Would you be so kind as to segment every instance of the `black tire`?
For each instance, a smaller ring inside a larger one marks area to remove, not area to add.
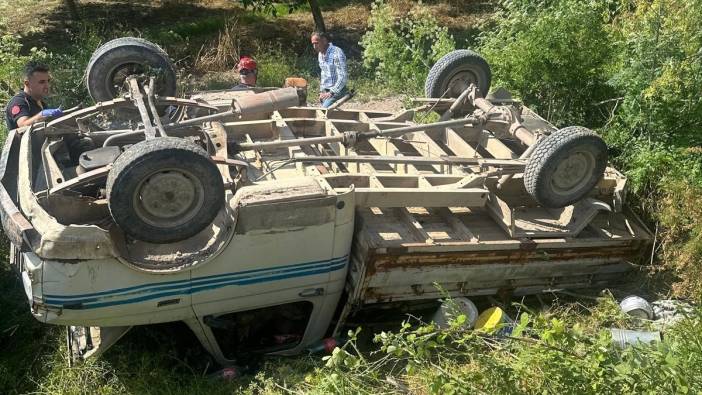
[[[526,166],[523,179],[527,192],[542,206],[550,208],[561,208],[579,201],[589,193],[603,176],[607,163],[608,158],[607,147],[604,141],[592,131],[583,127],[573,126],[558,130],[540,141],[529,159]]]
[[[142,141],[132,146],[115,160],[107,180],[107,195],[110,212],[117,225],[127,234],[136,239],[153,243],[168,243],[183,240],[193,236],[210,225],[224,204],[224,188],[221,174],[204,149],[194,143],[178,138],[165,137]]]
[[[155,44],[141,38],[129,37],[123,37],[108,42],[97,49],[93,54],[88,64],[85,77],[88,91],[90,95],[96,102],[112,100],[124,91],[124,82],[129,75],[156,76],[156,93],[162,96],[175,96],[177,77],[173,66],[165,51]]]
[[[446,98],[457,97],[472,83],[476,84],[483,96],[487,95],[490,87],[491,79],[491,71],[488,63],[482,56],[473,51],[464,49],[450,52],[441,58],[430,70],[425,81],[425,96],[431,98],[439,98],[443,96]],[[444,94],[450,88],[449,93]]]

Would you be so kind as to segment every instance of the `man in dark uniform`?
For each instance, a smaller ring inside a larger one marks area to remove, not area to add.
[[[63,113],[60,108],[45,108],[44,99],[49,95],[51,79],[49,73],[48,66],[32,61],[25,65],[23,90],[13,97],[8,103],[5,109],[6,123],[8,130],[18,129],[17,128],[31,125],[36,122],[44,121],[48,118],[61,116]]]

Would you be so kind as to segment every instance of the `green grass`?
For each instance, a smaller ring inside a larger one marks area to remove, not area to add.
[[[249,385],[258,386],[255,375],[249,374],[232,382],[227,382],[209,377],[217,368],[189,330],[183,325],[160,325],[134,328],[100,359],[69,367],[65,342],[65,328],[41,323],[32,318],[20,278],[5,265],[0,268],[0,310],[3,316],[0,325],[0,394],[44,393],[53,394],[224,394],[244,392]],[[301,375],[319,365],[319,359],[300,358],[296,359],[269,359],[262,362],[263,371],[268,372],[268,378],[286,370],[286,377],[291,378],[294,372]],[[7,259],[7,241],[2,237],[2,255]]]
[[[316,95],[319,85],[319,72],[316,55],[310,52],[298,55],[285,51],[279,46],[263,46],[251,55],[256,59],[259,69],[257,86],[266,87],[282,86],[287,77],[298,77],[305,78],[308,82],[308,100],[310,104],[316,104]],[[357,90],[356,100],[364,101],[377,98],[403,94],[383,85],[378,83],[368,71],[363,68],[361,62],[351,58],[348,62],[349,81],[348,87]],[[238,76],[232,70],[222,72],[209,72],[194,78],[189,83],[189,89],[200,90],[211,90],[226,89],[237,84]]]
[[[695,393],[702,390],[702,334],[698,329],[702,321],[702,310],[664,332],[664,343],[619,349],[610,345],[608,327],[650,329],[650,325],[622,315],[612,296],[604,295],[594,303],[568,302],[545,298],[554,304],[544,310],[526,304],[508,307],[509,314],[519,319],[512,341],[462,329],[463,316],[458,315],[450,328],[442,331],[411,318],[398,330],[376,332],[375,343],[361,348],[355,337],[329,358],[318,355],[286,358],[265,357],[259,360],[250,360],[239,377],[228,382],[211,376],[217,369],[184,325],[161,325],[135,328],[101,358],[71,367],[67,363],[63,328],[37,323],[30,315],[19,281],[6,269],[0,272],[0,284],[5,291],[0,298],[0,310],[11,318],[0,323],[0,393],[99,394],[252,394],[271,393],[355,394],[404,393],[409,390],[415,393],[613,393]]]
[[[41,347],[56,348],[56,329],[41,324],[33,318],[29,312],[29,305],[23,291],[22,283],[16,275],[10,269],[8,265],[1,265],[0,270],[0,289],[4,290],[0,294],[0,311],[2,315],[0,322],[0,375],[0,392],[4,393],[17,392],[22,393],[30,391],[32,381],[48,373],[49,369],[46,365],[42,354],[37,352]],[[0,242],[1,246],[0,250],[3,262],[8,262],[8,241],[2,234]]]
[[[228,19],[223,16],[213,16],[206,18],[202,18],[195,21],[190,21],[183,23],[177,23],[172,25],[168,32],[172,32],[180,37],[205,36],[211,37],[217,35],[224,26]],[[165,27],[160,27],[159,30],[161,32],[165,31]]]

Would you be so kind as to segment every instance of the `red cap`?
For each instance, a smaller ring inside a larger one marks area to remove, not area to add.
[[[251,58],[247,56],[242,56],[239,61],[237,65],[237,71],[241,71],[242,69],[255,70],[257,69],[257,65],[255,61]]]

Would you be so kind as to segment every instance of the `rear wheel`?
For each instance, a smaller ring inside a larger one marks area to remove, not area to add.
[[[604,141],[596,134],[587,128],[574,126],[561,129],[539,141],[526,166],[524,174],[524,183],[527,191],[540,205],[551,208],[559,208],[575,203],[587,195],[595,186],[603,176],[607,163],[607,147]]]
[[[475,84],[483,96],[487,95],[491,81],[491,71],[488,63],[482,56],[473,51],[464,49],[451,52],[441,58],[430,70],[425,82],[425,96],[431,98],[456,98],[468,88],[471,84]]]
[[[165,51],[155,44],[143,39],[131,37],[125,37],[110,41],[97,49],[93,54],[86,70],[86,83],[90,96],[97,102],[112,100],[128,90],[125,84],[127,77],[134,75],[145,82],[152,76],[156,78],[156,94],[163,96],[175,96],[176,90],[176,74],[172,64]]]
[[[204,149],[194,143],[178,138],[155,138],[135,144],[117,158],[108,176],[107,185],[107,196],[111,215],[119,227],[127,234],[138,240],[155,243],[166,243],[179,241],[193,236],[211,224],[224,203],[224,188],[221,175],[215,164],[210,160]]]

